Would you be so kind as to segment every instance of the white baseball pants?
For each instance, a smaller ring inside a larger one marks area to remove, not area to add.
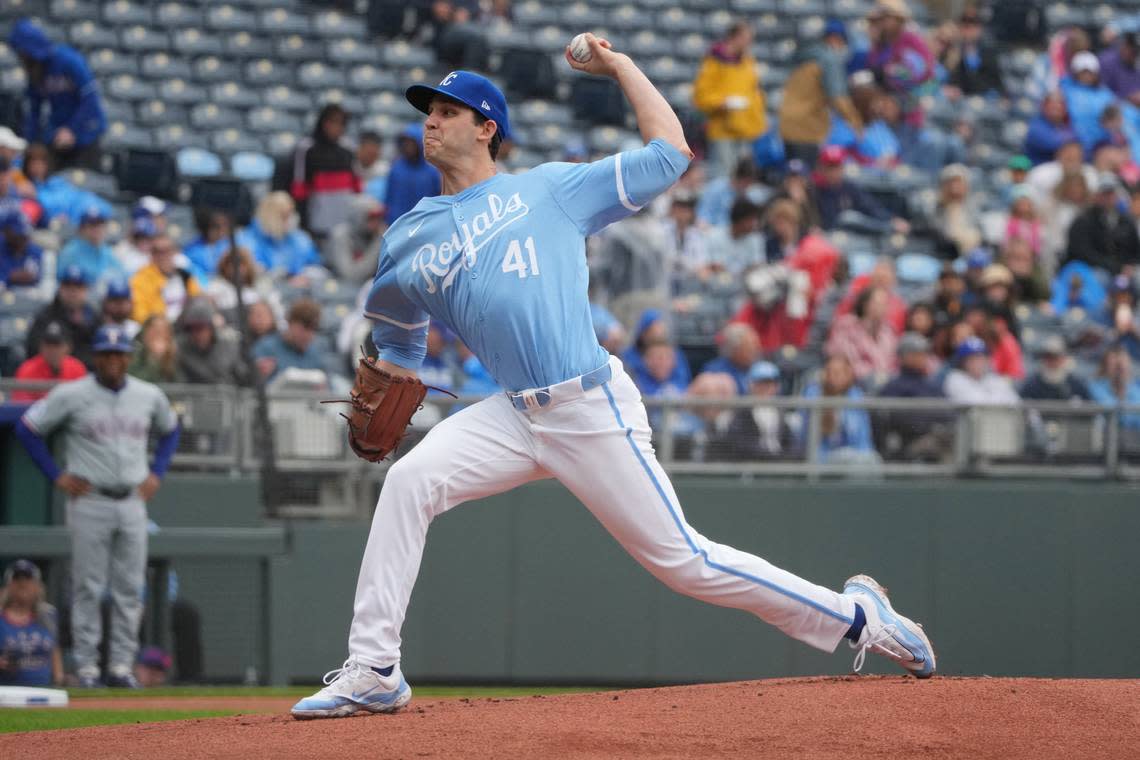
[[[465,409],[435,426],[421,443],[394,464],[387,475],[375,513],[358,580],[348,652],[369,666],[386,667],[399,661],[400,631],[420,564],[428,527],[435,517],[464,502],[497,494],[531,481],[554,477],[567,487],[638,562],[670,588],[709,603],[747,610],[793,637],[821,650],[833,652],[853,622],[855,609],[851,598],[804,580],[757,557],[708,540],[687,523],[675,493],[651,446],[651,432],[640,394],[616,358],[611,358],[612,380],[585,392],[574,380],[550,388],[553,404],[522,413],[504,394],[497,394]]]

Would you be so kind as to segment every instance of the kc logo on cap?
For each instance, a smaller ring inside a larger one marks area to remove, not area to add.
[[[499,133],[504,138],[508,138],[510,133],[506,100],[501,90],[489,79],[481,75],[470,71],[456,70],[447,74],[437,86],[423,85],[412,85],[406,92],[407,99],[416,109],[427,114],[432,98],[439,95],[443,95],[468,107],[497,124]]]

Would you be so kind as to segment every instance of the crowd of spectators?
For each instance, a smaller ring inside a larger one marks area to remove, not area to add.
[[[941,398],[968,404],[1015,404],[1025,399],[1134,403],[1140,395],[1130,364],[1140,356],[1140,324],[1134,311],[1140,248],[1140,47],[1134,34],[1062,29],[1039,59],[1029,83],[1039,106],[1017,151],[998,167],[981,163],[977,99],[1008,109],[1012,96],[987,26],[988,8],[969,5],[957,18],[923,30],[905,0],[879,0],[860,26],[829,18],[815,44],[802,44],[782,87],[765,90],[755,56],[752,19],[743,18],[710,46],[693,83],[692,105],[703,117],[696,160],[677,185],[652,204],[589,240],[591,292],[598,341],[621,358],[646,398]],[[171,231],[168,202],[146,195],[119,219],[108,201],[70,184],[60,168],[97,162],[105,123],[97,85],[80,55],[22,20],[7,37],[27,72],[27,123],[0,130],[0,276],[3,288],[44,299],[27,333],[24,364],[0,369],[23,378],[66,379],[88,365],[93,330],[111,321],[129,332],[139,345],[129,371],[162,382],[251,384],[323,377],[327,386],[345,381],[365,332],[358,319],[332,319],[316,292],[366,290],[376,269],[385,228],[423,197],[440,193],[440,176],[423,158],[421,126],[412,122],[390,142],[355,125],[361,115],[327,104],[279,168],[246,224],[223,209],[196,208],[194,230]],[[819,441],[819,461],[868,462],[881,456],[930,459],[948,455],[950,423],[945,413],[872,412],[856,408],[825,409],[816,420],[799,411],[766,407],[729,412],[705,405],[672,419],[696,457],[771,458],[802,456],[809,441]],[[403,35],[432,41],[439,59],[456,65],[485,66],[485,23],[510,19],[509,3],[433,3]],[[423,375],[431,385],[463,394],[497,391],[486,370],[444,325],[432,325]],[[566,146],[566,160],[588,160],[590,151],[577,141]],[[714,323],[698,337],[689,326],[708,314]]]

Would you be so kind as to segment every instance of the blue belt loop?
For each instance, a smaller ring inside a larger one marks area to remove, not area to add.
[[[523,412],[533,409],[546,407],[551,404],[553,400],[550,387],[532,389],[515,393],[510,392],[506,394],[516,409]],[[584,375],[579,378],[581,390],[585,392],[602,385],[612,379],[612,369],[608,363]]]

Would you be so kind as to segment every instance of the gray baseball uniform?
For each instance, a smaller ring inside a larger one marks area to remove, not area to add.
[[[149,474],[147,439],[152,425],[163,435],[176,430],[178,419],[164,393],[157,386],[130,376],[119,391],[109,390],[90,375],[79,380],[56,386],[48,395],[31,406],[21,421],[42,438],[59,428],[64,434],[67,471],[92,483],[91,493],[67,500],[67,519],[72,539],[72,627],[76,667],[79,673],[97,671],[97,650],[102,631],[99,603],[105,589],[109,588],[112,605],[109,662],[111,672],[132,668],[136,656],[146,561],[147,534],[145,506],[136,489]]]

